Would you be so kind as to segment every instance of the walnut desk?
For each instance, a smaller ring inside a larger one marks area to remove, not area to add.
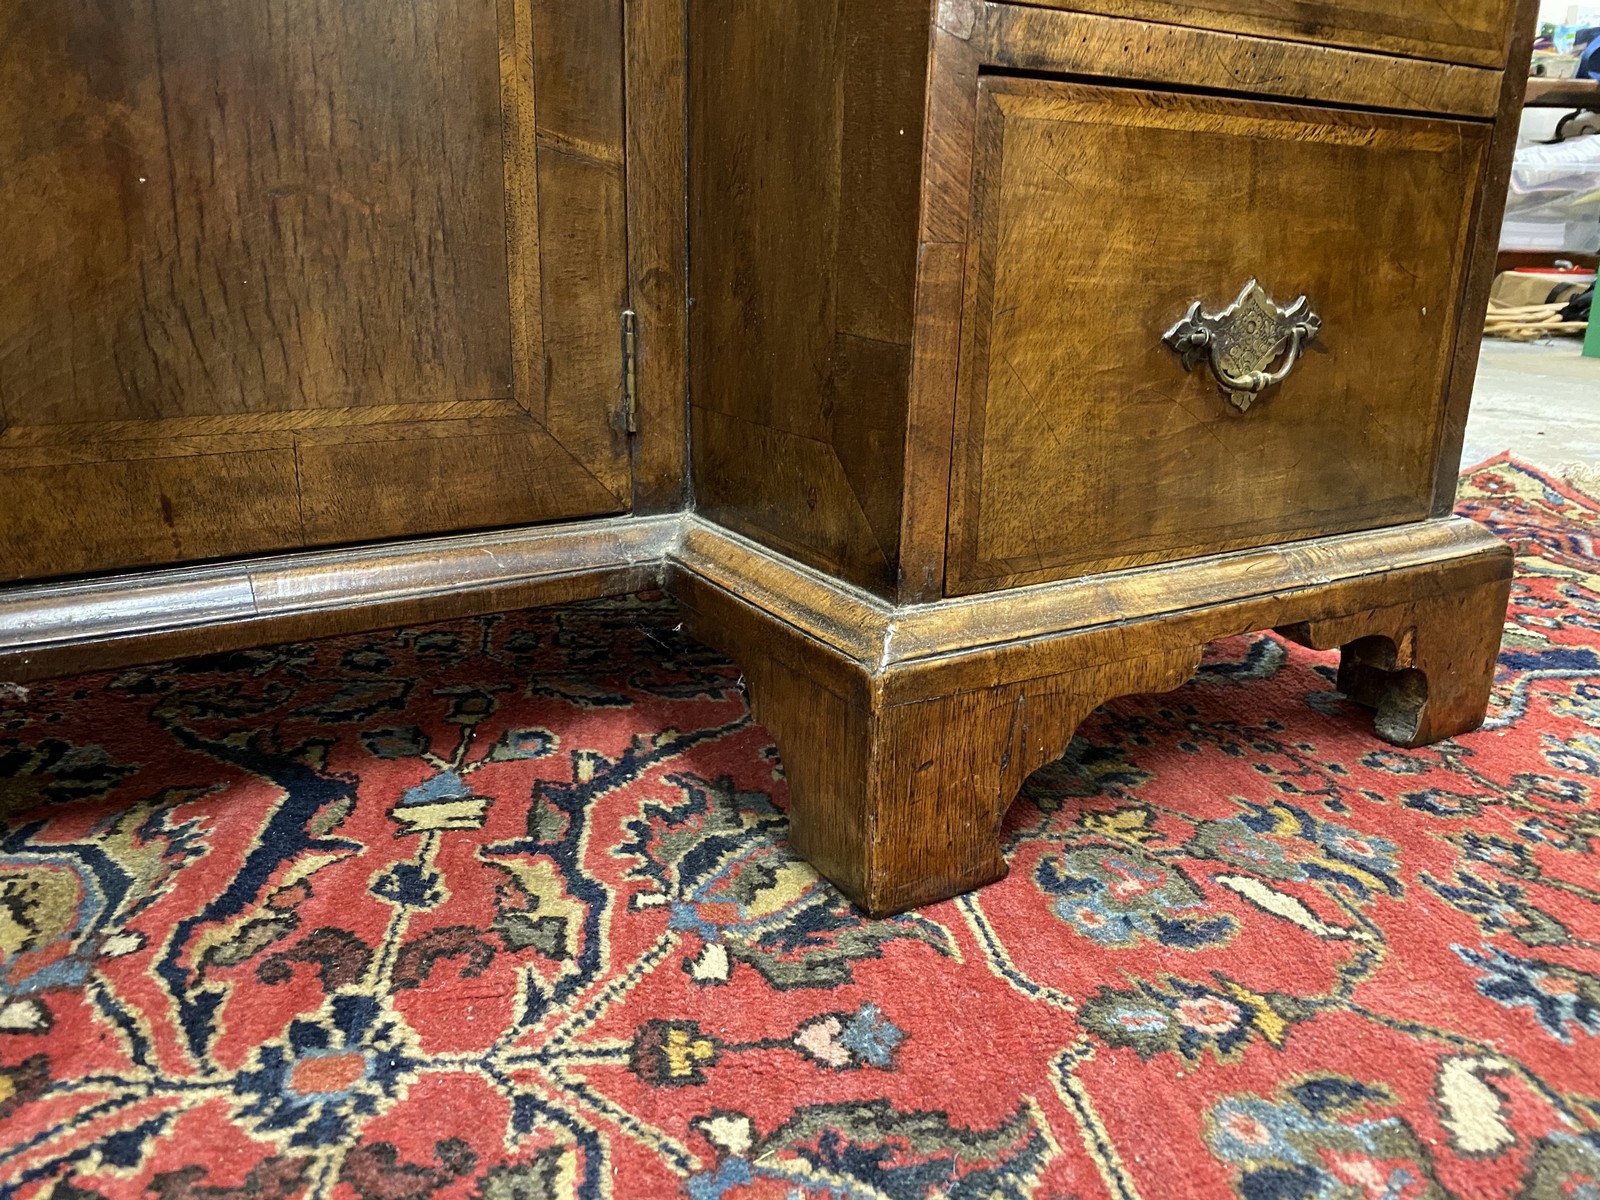
[[[1532,35],[1531,0],[650,0],[480,0],[395,13],[386,0],[347,0],[339,26],[314,42],[277,37],[310,25],[307,0],[261,0],[270,20],[231,22],[188,0],[154,0],[160,21],[19,0],[0,59],[0,246],[15,282],[0,295],[0,679],[9,680],[667,586],[699,636],[738,657],[791,780],[792,844],[869,913],[886,914],[976,887],[1005,873],[998,822],[1026,775],[1062,752],[1081,718],[1110,697],[1182,685],[1210,639],[1262,628],[1341,654],[1339,688],[1375,711],[1378,736],[1412,746],[1472,730],[1485,713],[1511,573],[1509,550],[1450,510]]]

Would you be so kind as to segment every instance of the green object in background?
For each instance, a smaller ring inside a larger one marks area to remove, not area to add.
[[[1592,312],[1591,317],[1587,327],[1583,352],[1584,356],[1593,358],[1600,359],[1600,322],[1595,319]]]

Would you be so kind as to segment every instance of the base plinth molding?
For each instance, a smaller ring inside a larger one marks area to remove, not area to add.
[[[689,513],[389,544],[0,590],[0,681],[18,681],[249,646],[612,595],[664,585],[681,601],[692,634],[732,655],[744,669],[754,713],[776,739],[790,785],[791,845],[863,909],[880,916],[956,895],[1005,875],[999,821],[1028,774],[1063,754],[1078,724],[1098,706],[1118,696],[1172,690],[1191,678],[1208,641],[1267,628],[1313,648],[1342,650],[1339,690],[1374,710],[1378,736],[1412,747],[1470,731],[1485,717],[1513,565],[1509,548],[1473,522],[1452,518],[959,598],[901,605],[847,585]]]
[[[1080,722],[1103,703],[1123,695],[1170,691],[1192,678],[1208,641],[1266,628],[1317,649],[1342,649],[1339,688],[1375,711],[1378,736],[1407,747],[1470,732],[1484,720],[1509,591],[1512,560],[1507,546],[1471,522],[1451,519],[999,593],[901,607],[856,590],[725,531],[696,522],[673,550],[666,584],[686,609],[689,632],[735,657],[744,672],[754,715],[774,736],[790,784],[791,845],[866,912],[882,916],[950,897],[1003,877],[1000,819],[1029,774],[1063,754]]]

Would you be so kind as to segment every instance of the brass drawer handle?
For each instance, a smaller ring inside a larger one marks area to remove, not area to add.
[[[1193,303],[1185,316],[1163,336],[1163,342],[1181,356],[1185,369],[1192,370],[1203,357],[1227,397],[1241,412],[1247,411],[1258,394],[1288,378],[1304,346],[1317,337],[1322,319],[1311,311],[1308,297],[1302,296],[1284,310],[1252,278],[1229,307],[1217,314],[1204,313],[1201,301]],[[1275,371],[1267,370],[1281,355],[1282,363]]]

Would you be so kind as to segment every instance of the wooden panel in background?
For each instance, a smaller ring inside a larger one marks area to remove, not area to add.
[[[402,431],[402,437],[361,441],[339,437],[322,444],[303,437],[297,451],[301,471],[300,508],[305,545],[327,545],[347,540],[345,531],[358,527],[368,539],[411,536],[416,530],[454,530],[534,523],[571,506],[587,513],[613,507],[612,500],[574,457],[524,418],[453,423]],[[377,459],[384,464],[381,474],[370,470]]]
[[[625,302],[621,0],[424,0],[402,7],[374,0],[268,0],[244,7],[169,0],[127,9],[74,0],[0,0],[0,380],[0,581],[617,511],[628,505],[627,438],[618,425],[617,315]],[[473,419],[516,421],[489,458]]]

